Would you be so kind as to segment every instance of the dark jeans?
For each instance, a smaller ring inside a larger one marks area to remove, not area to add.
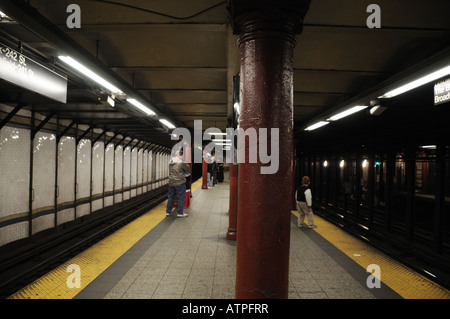
[[[184,206],[185,202],[185,197],[186,187],[185,183],[182,184],[178,186],[172,187],[169,186],[168,193],[168,200],[166,208],[166,213],[169,214],[172,212],[172,206],[176,196],[178,198],[177,211],[178,215],[182,215],[183,213]]]

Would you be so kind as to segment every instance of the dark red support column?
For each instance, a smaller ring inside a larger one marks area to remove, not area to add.
[[[259,299],[264,298],[288,298],[288,289],[291,195],[292,188],[293,130],[293,50],[296,42],[295,34],[301,32],[302,20],[309,7],[310,0],[231,0],[228,4],[235,33],[240,35],[238,42],[241,60],[240,81],[240,129],[256,128],[257,133],[261,127],[268,129],[268,151],[271,141],[270,133],[273,128],[279,128],[279,170],[273,174],[261,174],[262,165],[258,156],[258,163],[249,163],[249,142],[245,145],[246,163],[239,163],[238,188],[237,252],[236,287],[235,298]]]
[[[230,188],[229,211],[229,225],[227,233],[226,238],[230,240],[236,240],[237,232],[237,210],[238,188],[238,165],[230,163]]]
[[[208,189],[207,182],[207,175],[208,169],[206,159],[206,155],[204,150],[203,152],[202,169],[202,189]]]

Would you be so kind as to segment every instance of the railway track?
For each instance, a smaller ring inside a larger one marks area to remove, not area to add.
[[[92,213],[67,224],[51,230],[6,246],[0,249],[0,299],[6,298],[64,262],[88,248],[92,245],[146,212],[167,198],[167,185],[159,188],[120,203]]]

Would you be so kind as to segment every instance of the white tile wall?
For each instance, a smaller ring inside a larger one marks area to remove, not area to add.
[[[150,188],[147,188],[148,176],[148,152],[146,149],[143,153],[143,164],[142,162],[143,167],[143,171],[142,182],[144,186],[142,188],[142,192],[144,193]]]
[[[99,199],[93,200],[92,205],[92,212],[103,208],[103,198],[100,196],[103,196],[103,183],[104,175],[103,177],[104,161],[104,142],[96,142],[92,150],[92,195],[94,199],[96,196],[100,195]]]
[[[143,185],[142,187],[143,181],[143,165],[144,155],[143,157],[144,152],[141,148],[137,153],[137,182],[136,180],[137,185],[136,194],[138,195],[142,194],[142,193]]]
[[[130,185],[132,188],[130,191],[130,197],[132,197],[136,196],[137,190],[136,190],[138,174],[137,170],[138,164],[138,153],[137,148],[134,148],[131,153],[131,158],[130,177]]]
[[[68,222],[94,211],[113,204],[156,188],[151,182],[167,174],[167,158],[159,154],[142,150],[127,148],[110,144],[105,148],[103,141],[97,142],[91,149],[91,140],[82,139],[77,146],[75,137],[63,136],[57,146],[55,134],[44,132],[38,132],[33,145],[33,200],[31,204],[34,215],[32,230],[33,234],[55,226],[55,215],[51,213],[37,217],[40,212],[54,209],[56,187],[56,196],[57,211],[56,220],[58,225]],[[0,222],[17,219],[13,224],[0,227],[0,246],[19,239],[29,237],[28,233],[30,165],[30,130],[5,126],[0,131]],[[84,204],[79,203],[90,199],[92,179],[92,197],[97,195],[101,198]],[[132,188],[123,193],[123,188]],[[109,191],[109,196],[101,197]],[[74,206],[77,200],[76,215]],[[75,184],[77,184],[77,193],[75,193]],[[114,189],[117,195],[112,196]],[[58,173],[56,177],[56,167],[58,167]],[[149,186],[142,186],[149,182]]]
[[[90,213],[90,203],[83,204],[78,202],[80,202],[90,198],[90,183],[91,173],[90,169],[91,165],[91,141],[87,139],[83,139],[78,143],[77,152],[77,174],[76,178],[77,182],[77,192],[76,196],[77,200],[76,217],[78,218],[82,216],[86,215]]]
[[[123,173],[123,147],[124,146],[120,145],[116,147],[115,154],[115,164],[114,162],[115,167],[114,188],[115,192],[119,192],[114,196],[114,203],[118,203],[122,202],[123,198],[122,190],[123,184],[122,171]]]
[[[126,147],[124,151],[123,166],[123,186],[122,186],[124,190],[123,195],[123,200],[126,200],[130,198],[130,190],[129,192],[130,182],[131,156],[131,149],[130,147]],[[126,192],[125,189],[129,189]]]
[[[58,206],[57,221],[58,225],[74,220],[75,216],[74,217],[75,212],[73,206],[65,209],[64,207],[73,205],[75,200],[75,192],[74,188],[75,182],[75,157],[76,141],[74,137],[65,136],[60,139],[58,146],[58,182],[57,180],[58,190],[57,204]]]
[[[111,142],[110,144],[108,144],[105,150],[105,174],[104,178],[105,182],[104,189],[105,187],[105,194],[109,193],[112,195],[105,195],[104,202],[105,207],[113,204],[113,198],[112,193],[114,189],[114,161],[115,157],[114,146]]]
[[[156,153],[155,156],[155,169],[154,167],[155,173],[155,180],[159,180],[160,174],[160,157],[159,153]],[[159,187],[159,181],[157,182],[155,182],[155,186],[158,187]]]
[[[147,190],[153,190],[154,188],[154,182],[153,184],[154,178],[154,160],[153,151],[150,151],[149,153],[148,166],[148,178],[150,182],[149,189]]]
[[[29,206],[29,182],[30,160],[30,134],[29,130],[4,126],[0,131],[0,174],[1,178],[0,189],[0,220],[5,220],[16,217],[28,216]],[[0,245],[29,236],[28,235],[28,221],[23,221],[12,225],[0,228]]]
[[[32,207],[33,217],[32,234],[54,227],[55,221],[55,217],[54,213],[46,214],[42,216],[36,217],[39,213],[50,210],[54,210],[55,199],[55,174],[56,138],[54,134],[42,132],[38,132],[34,138],[33,149],[33,182],[32,180],[33,196]]]

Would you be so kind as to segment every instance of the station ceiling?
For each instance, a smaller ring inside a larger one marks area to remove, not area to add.
[[[227,20],[226,1],[212,0],[172,0],[168,1],[150,0],[76,0],[81,10],[81,28],[70,29],[67,25],[67,7],[75,1],[30,0],[25,3],[21,1],[0,0],[0,9],[15,21],[0,21],[0,36],[6,37],[11,41],[18,40],[31,52],[69,77],[68,104],[51,102],[35,94],[29,94],[1,80],[0,102],[16,103],[20,100],[34,105],[35,109],[47,112],[52,110],[64,117],[124,131],[138,138],[153,140],[171,146],[169,131],[154,118],[148,117],[125,104],[113,108],[98,101],[99,92],[89,88],[84,79],[56,62],[55,56],[66,54],[67,45],[86,56],[124,86],[135,91],[150,104],[160,117],[166,117],[178,127],[193,128],[194,120],[202,120],[203,128],[216,127],[224,131],[232,118],[232,77],[239,72],[239,54],[236,44],[237,39]],[[377,0],[381,13],[381,28],[370,29],[367,25],[367,8],[374,0],[312,0],[310,8],[306,15],[302,34],[296,36],[297,42],[294,53],[294,127],[297,138],[305,138],[303,128],[314,119],[335,109],[358,96],[362,96],[376,85],[427,59],[437,52],[446,49],[450,43],[450,2],[446,0]],[[52,30],[59,30],[56,41]]]

